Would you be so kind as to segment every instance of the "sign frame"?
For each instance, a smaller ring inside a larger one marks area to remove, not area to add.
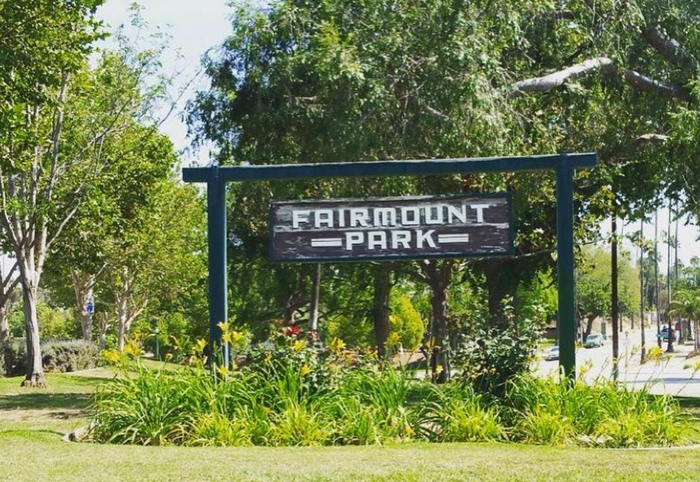
[[[210,347],[215,350],[221,346],[222,332],[219,324],[228,320],[227,224],[227,207],[226,182],[237,182],[332,178],[404,176],[437,176],[455,174],[506,172],[555,171],[556,177],[556,208],[558,308],[557,312],[560,354],[559,364],[567,377],[576,378],[576,330],[574,234],[574,170],[592,168],[597,165],[597,152],[583,153],[562,153],[545,155],[447,159],[405,160],[391,160],[364,162],[335,162],[310,164],[252,165],[193,167],[183,169],[183,181],[190,183],[207,183],[208,257],[209,278],[208,282]]]
[[[292,263],[296,264],[341,263],[370,262],[433,259],[477,259],[506,257],[513,256],[515,252],[514,244],[515,234],[512,191],[508,191],[483,193],[475,192],[466,192],[458,194],[440,195],[375,197],[349,198],[286,200],[279,201],[271,200],[269,210],[269,262],[276,264]],[[431,200],[468,198],[471,197],[483,199],[494,198],[506,198],[506,204],[509,228],[509,241],[507,251],[502,253],[471,253],[459,254],[441,253],[422,255],[403,255],[397,254],[378,257],[323,257],[295,260],[281,259],[277,257],[274,248],[274,207],[278,204],[312,204],[322,202],[351,202],[380,201]]]

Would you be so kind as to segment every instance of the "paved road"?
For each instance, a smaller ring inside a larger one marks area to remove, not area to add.
[[[693,348],[692,343],[685,345],[674,344],[675,353],[663,353],[661,357],[640,365],[641,330],[635,330],[626,335],[620,333],[620,353],[619,380],[633,386],[649,385],[653,393],[700,397],[700,371],[694,372],[694,367],[688,369],[688,365],[694,365],[700,361],[700,356],[689,359],[685,358]],[[577,373],[584,369],[586,380],[592,381],[598,377],[610,378],[612,374],[612,344],[610,339],[603,347],[577,350]],[[536,371],[541,374],[557,373],[558,361],[537,361]],[[656,346],[656,327],[645,331],[647,349]],[[663,343],[663,350],[666,351],[666,343]]]

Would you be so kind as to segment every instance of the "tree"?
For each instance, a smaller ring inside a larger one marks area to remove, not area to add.
[[[100,1],[46,2],[40,1],[36,11],[21,10],[8,19],[23,25],[7,25],[7,30],[24,32],[31,37],[28,41],[36,42],[37,51],[32,53],[31,62],[46,63],[45,67],[29,67],[26,72],[47,71],[35,79],[29,78],[15,85],[15,91],[0,112],[0,144],[6,146],[0,155],[0,221],[8,235],[17,262],[24,298],[28,362],[25,385],[44,386],[37,314],[37,296],[48,254],[78,211],[110,159],[108,145],[114,137],[129,135],[132,128],[157,124],[150,116],[153,107],[164,95],[161,82],[145,83],[158,69],[158,48],[140,52],[124,44],[118,52],[103,52],[95,69],[87,65],[91,43],[98,37],[94,11]],[[26,30],[25,25],[44,26],[45,30]],[[9,59],[19,58],[8,54]]]
[[[206,276],[206,263],[204,257],[206,241],[203,204],[195,188],[183,185],[168,175],[155,185],[148,195],[149,203],[135,212],[133,221],[107,241],[106,254],[108,273],[97,287],[109,304],[116,322],[118,348],[122,349],[134,323],[149,307],[157,313],[161,310],[168,313],[188,313],[188,304],[201,305],[201,301],[193,304],[193,293],[203,293]],[[167,151],[163,157],[173,159],[172,145],[164,139]]]
[[[101,2],[97,0],[71,1],[19,0],[1,4],[0,30],[6,33],[0,40],[0,72],[0,199],[0,221],[14,253],[23,290],[28,360],[25,386],[44,386],[37,308],[37,294],[48,248],[60,233],[65,220],[71,216],[71,209],[57,216],[52,205],[63,178],[70,169],[92,154],[101,132],[99,123],[95,123],[92,139],[86,143],[63,149],[64,128],[69,92],[74,76],[80,79],[91,43],[98,37],[94,10]],[[76,200],[80,200],[80,191],[75,193]]]
[[[686,289],[677,291],[674,298],[670,304],[669,315],[684,318],[693,323],[693,327],[695,343],[695,349],[700,351],[700,336],[697,335],[700,333],[700,292],[696,289],[694,290]]]
[[[611,300],[611,253],[598,248],[584,250],[582,264],[577,279],[577,289],[578,311],[585,318],[584,339],[590,334],[593,322],[598,318],[607,318],[612,311]],[[638,273],[631,265],[629,261],[629,253],[621,252],[623,261],[619,266],[619,313],[624,316],[633,316],[639,309],[640,294],[637,288],[638,284]]]
[[[67,306],[74,305],[81,322],[83,340],[93,342],[93,314],[84,309],[90,299],[95,304],[97,286],[110,271],[110,248],[119,240],[125,241],[134,229],[140,229],[142,211],[152,209],[154,194],[165,180],[169,178],[176,163],[176,158],[171,142],[152,127],[144,127],[134,120],[134,124],[122,130],[121,134],[105,140],[102,146],[102,151],[105,161],[99,175],[94,178],[86,197],[64,229],[64,234],[52,247],[47,272],[47,284],[53,295]]]

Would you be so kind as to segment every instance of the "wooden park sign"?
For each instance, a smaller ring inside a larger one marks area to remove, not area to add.
[[[420,259],[441,257],[500,256],[513,254],[513,239],[511,225],[511,196],[507,193],[499,194],[444,197],[418,197],[272,202],[270,216],[271,260],[281,262],[344,261],[374,259]]]
[[[356,259],[424,258],[505,255],[512,252],[512,236],[510,232],[510,201],[508,195],[489,196],[461,196],[453,198],[418,198],[274,203],[272,207],[272,259],[278,261],[332,261]],[[216,166],[185,168],[182,173],[185,182],[207,183],[210,344],[215,347],[221,344],[221,322],[227,322],[228,302],[226,183],[302,179],[365,177],[465,175],[472,173],[556,171],[557,270],[560,365],[568,376],[575,376],[576,320],[574,266],[574,206],[573,202],[574,170],[593,167],[596,163],[596,153],[578,154],[557,154],[540,156],[415,160],[279,165]]]

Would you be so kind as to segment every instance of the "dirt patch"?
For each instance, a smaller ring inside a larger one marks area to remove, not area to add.
[[[44,421],[71,420],[85,417],[87,415],[85,410],[79,409],[62,408],[60,409],[26,409],[0,410],[0,422],[35,422]]]

